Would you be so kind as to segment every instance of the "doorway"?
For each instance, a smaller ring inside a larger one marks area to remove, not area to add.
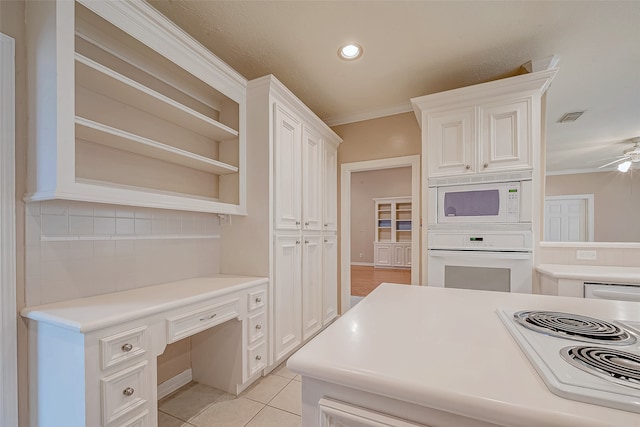
[[[405,266],[399,269],[401,274],[407,275],[408,270],[405,265],[410,265],[410,284],[419,284],[420,268],[419,238],[420,232],[420,210],[419,171],[420,156],[409,156],[360,162],[346,163],[341,166],[341,223],[340,227],[341,243],[341,310],[344,314],[351,306],[352,282],[352,230],[356,225],[352,223],[352,207],[355,195],[351,193],[353,180],[361,172],[382,171],[401,168],[410,168],[410,194],[401,194],[410,200],[411,209],[398,217],[412,225],[410,230],[404,230],[404,244],[392,249],[399,253],[403,250],[402,246],[406,246],[403,257]],[[377,269],[382,281],[394,281],[392,269]],[[356,262],[354,268],[373,270],[373,262]],[[365,259],[365,243],[356,243],[361,245],[362,251],[355,247],[356,259],[360,259],[360,252]],[[373,200],[368,205],[373,215],[374,205]],[[366,248],[373,252],[374,248],[373,241]],[[372,276],[375,271],[372,271],[364,275]],[[405,224],[397,227],[404,228]]]

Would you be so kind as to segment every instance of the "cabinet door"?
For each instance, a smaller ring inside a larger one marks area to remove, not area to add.
[[[481,127],[480,155],[479,157],[478,172],[493,172],[505,170],[524,169],[531,167],[531,161],[529,129],[529,117],[531,109],[530,99],[524,99],[513,102],[487,105],[480,107]]]
[[[302,292],[302,318],[303,340],[306,340],[321,328],[322,324],[322,247],[321,242],[322,237],[318,235],[312,236],[303,236]]]
[[[322,211],[321,206],[322,196],[321,192],[322,178],[322,139],[312,130],[305,126],[303,130],[303,147],[302,170],[302,208],[303,230],[322,230]]]
[[[323,238],[323,246],[322,261],[323,265],[322,274],[322,282],[323,294],[322,301],[323,325],[325,325],[334,319],[337,315],[337,304],[338,300],[337,283],[337,239],[336,235],[325,235]]]
[[[274,227],[279,230],[293,230],[300,229],[301,221],[301,184],[300,180],[301,168],[301,148],[302,126],[295,116],[279,105],[275,103],[274,150]]]
[[[405,265],[405,260],[404,245],[400,244],[395,244],[397,245],[393,245],[393,254],[392,265],[395,267],[404,267]]]
[[[323,230],[328,231],[337,231],[337,147],[329,142],[325,141],[323,150],[324,154],[324,168],[323,209]]]
[[[392,244],[374,244],[374,266],[388,267],[392,266]]]
[[[301,317],[301,242],[299,236],[275,236],[273,299],[273,318],[274,356],[274,364],[286,356],[302,342]]]
[[[411,244],[407,244],[404,248],[404,266],[407,267],[411,267],[412,265],[412,249]]]
[[[429,170],[429,177],[435,176],[458,175],[475,171],[475,143],[476,139],[475,132],[474,107],[462,109],[429,115],[427,119],[427,147]]]

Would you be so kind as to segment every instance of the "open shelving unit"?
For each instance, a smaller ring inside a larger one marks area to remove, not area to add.
[[[35,24],[30,26],[29,49],[34,70],[31,82],[36,89],[30,111],[33,118],[29,131],[29,167],[26,201],[63,199],[233,214],[246,214],[245,146],[246,110],[246,80],[146,3],[79,0],[73,1],[28,2],[29,14]]]

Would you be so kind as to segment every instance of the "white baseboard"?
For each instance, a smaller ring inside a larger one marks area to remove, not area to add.
[[[351,265],[354,266],[374,266],[374,263],[356,262],[351,262]]]
[[[166,396],[187,384],[192,380],[192,371],[190,367],[188,369],[162,383],[158,385],[157,396],[158,400]]]

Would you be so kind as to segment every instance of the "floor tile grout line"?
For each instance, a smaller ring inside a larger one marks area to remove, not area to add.
[[[269,403],[274,399],[290,384],[293,379],[290,379],[273,397],[265,404],[270,406]]]
[[[247,426],[253,419],[257,417],[259,413],[263,411],[267,406],[266,404],[263,404],[263,407],[248,421],[244,424],[243,423],[243,427]]]

